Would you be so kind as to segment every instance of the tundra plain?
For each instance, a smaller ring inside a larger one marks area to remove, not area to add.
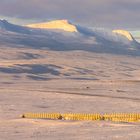
[[[77,139],[86,140],[140,140],[140,135],[139,131],[140,127],[140,123],[121,123],[98,121],[77,121],[55,120],[28,119],[19,117],[22,114],[28,112],[41,112],[80,113],[102,113],[100,114],[108,113],[121,112],[132,113],[139,112],[140,106],[140,57],[138,56],[124,54],[98,53],[79,50],[67,51],[53,51],[49,50],[20,47],[9,47],[11,46],[1,44],[0,49],[0,140],[17,140],[21,139],[32,140],[79,140]]]

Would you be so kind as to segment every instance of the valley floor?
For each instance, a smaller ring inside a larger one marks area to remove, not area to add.
[[[102,54],[78,51],[60,52],[50,51],[46,50],[28,49],[23,48],[19,49],[7,47],[7,49],[1,46],[0,57],[0,132],[0,140],[17,140],[21,139],[32,140],[76,140],[80,139],[85,140],[140,140],[140,135],[139,131],[140,127],[140,123],[119,123],[99,121],[75,121],[53,120],[29,119],[21,118],[20,115],[27,112],[41,112],[80,113],[99,113],[130,112],[139,112],[140,106],[140,57],[121,55]]]

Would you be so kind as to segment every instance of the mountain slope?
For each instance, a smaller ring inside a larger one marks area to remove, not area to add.
[[[12,24],[5,20],[0,20],[0,29],[3,30],[14,32],[25,34],[29,34],[30,32],[30,30],[25,27],[17,25]]]
[[[132,34],[136,41],[140,42],[140,31],[138,30],[131,30],[131,34]]]

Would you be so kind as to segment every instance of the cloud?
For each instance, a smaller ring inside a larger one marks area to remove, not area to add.
[[[95,26],[122,27],[133,27],[139,27],[140,19],[139,13],[140,11],[139,4],[140,6],[140,0],[87,0],[26,0],[28,1],[22,0],[0,0],[0,14],[3,16],[25,19],[35,19],[38,21],[56,18],[59,19],[67,18],[76,22],[81,22],[81,23],[90,25]]]

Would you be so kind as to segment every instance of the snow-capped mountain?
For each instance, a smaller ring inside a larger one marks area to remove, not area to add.
[[[139,50],[140,46],[139,44],[129,32],[124,30],[114,30],[95,28],[83,27],[85,26],[77,25],[72,23],[67,20],[57,20],[48,22],[31,24],[29,25],[19,26],[21,25],[15,25],[10,23],[5,20],[0,20],[0,40],[1,42],[19,44],[26,47],[43,48],[54,50],[83,50],[88,51],[115,53],[127,54],[136,53],[140,54]]]
[[[70,22],[67,20],[57,20],[53,21],[47,22],[32,24],[26,25],[26,26],[31,28],[46,29],[51,29],[49,30],[53,29],[53,30],[57,29],[66,31],[71,32],[78,32],[88,35],[86,34],[93,36],[96,34],[100,35],[101,36],[107,37],[107,36],[111,38],[111,36],[115,38],[119,37],[119,35],[121,39],[122,35],[124,37],[130,41],[133,41],[134,39],[131,34],[127,31],[123,30],[115,30],[111,31],[107,30],[106,31],[102,29],[103,30],[99,29],[93,29],[95,30],[91,29],[85,28],[78,25],[75,25]],[[110,36],[108,36],[109,35],[110,33]]]

